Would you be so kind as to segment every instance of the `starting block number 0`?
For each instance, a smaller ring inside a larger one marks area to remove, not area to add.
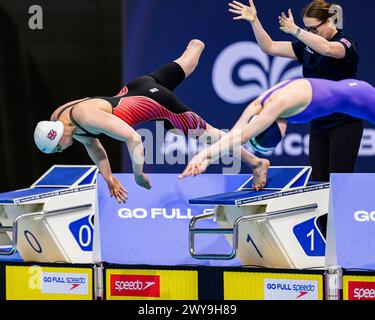
[[[81,247],[85,247],[86,248],[90,246],[92,242],[92,232],[89,225],[83,225],[79,228],[78,243],[79,243]]]
[[[82,250],[83,251],[92,251],[93,245],[93,237],[94,231],[92,226],[89,220],[91,216],[87,216],[82,218],[71,223],[70,222],[69,228],[71,232],[77,243]]]

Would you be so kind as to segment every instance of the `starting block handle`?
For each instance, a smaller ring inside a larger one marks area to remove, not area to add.
[[[3,232],[3,233],[7,232],[11,232],[12,231],[12,227],[8,227],[0,226],[0,233]]]
[[[239,231],[239,227],[240,223],[247,221],[247,222],[270,218],[270,217],[294,214],[303,211],[310,210],[314,210],[318,208],[318,205],[314,203],[301,206],[264,213],[253,215],[242,216],[236,219],[234,223],[233,228],[211,228],[213,229],[205,228],[195,228],[196,221],[207,219],[212,219],[216,213],[209,213],[196,216],[191,219],[189,226],[189,249],[191,256],[197,259],[225,260],[229,260],[234,258],[237,254],[238,248]],[[217,235],[222,234],[231,234],[233,237],[233,242],[232,251],[227,254],[198,254],[195,250],[195,234],[213,234]]]
[[[224,229],[216,228],[206,228],[208,229],[202,228],[197,228],[195,229],[191,229],[190,231],[194,234],[232,234],[233,232],[233,228],[222,228]]]
[[[9,248],[11,249],[0,249],[0,255],[11,255],[16,252],[15,251],[13,247],[13,246]],[[14,227],[7,227],[1,226],[0,229],[0,233],[12,232],[13,228]]]
[[[191,256],[197,259],[225,260],[233,259],[236,254],[234,250],[228,254],[198,254],[195,250],[195,234],[213,234],[217,235],[224,234],[229,234],[233,235],[233,228],[195,228],[195,224],[200,220],[209,219],[213,219],[216,213],[208,213],[193,217],[190,222],[189,227],[189,249]]]

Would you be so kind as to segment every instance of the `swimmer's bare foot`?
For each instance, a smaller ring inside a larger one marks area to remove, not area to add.
[[[192,39],[187,46],[184,52],[178,59],[174,60],[177,63],[181,66],[184,71],[186,77],[187,77],[194,71],[197,66],[199,62],[200,57],[205,47],[205,44],[200,40],[196,39]]]
[[[198,39],[192,39],[189,43],[187,47],[187,49],[191,47],[191,48],[195,48],[195,50],[197,50],[199,54],[204,50],[205,46],[204,42]]]
[[[270,164],[269,160],[265,159],[259,159],[259,161],[256,167],[252,169],[253,173],[253,182],[252,187],[257,191],[265,187],[267,179],[267,174]]]

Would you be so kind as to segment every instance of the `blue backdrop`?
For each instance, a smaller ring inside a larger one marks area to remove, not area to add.
[[[326,265],[338,265],[346,269],[358,269],[375,270],[375,247],[373,243],[375,228],[375,210],[374,212],[375,199],[371,193],[362,192],[363,190],[372,189],[375,185],[375,174],[333,174],[331,177],[331,191],[330,206],[328,220],[328,225]]]
[[[203,206],[189,205],[189,200],[203,195],[229,192],[237,189],[250,177],[246,175],[201,175],[194,179],[179,180],[175,174],[150,174],[150,180],[153,187],[151,191],[139,187],[134,181],[132,174],[116,174],[116,178],[125,186],[129,193],[129,198],[126,204],[119,204],[112,198],[108,198],[108,188],[102,176],[98,174],[98,194],[99,216],[95,218],[100,230],[100,237],[95,239],[96,243],[100,242],[101,252],[101,261],[120,264],[177,265],[241,266],[238,258],[227,260],[198,260],[191,257],[189,251],[189,223],[193,216],[214,212],[214,206]],[[198,253],[214,253],[229,254],[232,249],[224,235],[195,235],[195,248]],[[218,224],[212,220],[207,219],[196,224],[200,228],[218,228]],[[99,233],[95,232],[95,237],[98,237]]]
[[[177,58],[183,51],[190,39],[197,38],[205,42],[206,47],[196,71],[177,88],[176,93],[181,100],[213,125],[222,129],[231,128],[245,107],[261,92],[280,80],[300,75],[302,70],[295,61],[270,57],[261,52],[257,46],[250,24],[244,21],[232,20],[233,14],[228,11],[228,1],[218,0],[190,1],[162,0],[128,0],[123,2],[123,23],[124,51],[123,74],[124,82],[151,71]],[[358,41],[360,55],[359,78],[375,85],[375,67],[372,61],[375,36],[372,30],[372,12],[375,7],[375,3],[369,0],[355,1],[343,0],[338,3],[344,8],[344,31]],[[290,125],[288,130],[288,134],[273,155],[269,155],[273,165],[308,165],[308,125]],[[294,0],[282,1],[263,0],[255,2],[260,20],[267,31],[274,40],[293,40],[293,37],[281,32],[278,25],[278,15],[289,8],[293,10],[297,25],[302,25],[300,13],[306,2]],[[373,162],[375,154],[375,131],[373,126],[366,124],[367,127],[364,134],[356,169],[357,172],[375,172]],[[194,151],[184,140],[174,141],[172,136],[168,137],[162,146],[157,145],[155,151],[161,154]],[[180,172],[185,165],[146,165],[147,172]],[[123,171],[129,171],[129,157],[124,149]],[[221,166],[211,166],[209,172],[220,172]]]

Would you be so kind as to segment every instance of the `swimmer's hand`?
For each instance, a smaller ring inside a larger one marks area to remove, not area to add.
[[[122,186],[116,178],[113,175],[108,179],[107,184],[110,192],[110,196],[112,197],[114,196],[120,205],[120,203],[125,203],[128,197],[128,193]]]
[[[257,13],[253,0],[249,0],[249,6],[247,6],[237,1],[231,1],[233,2],[228,5],[233,9],[229,9],[229,11],[238,15],[238,16],[232,18],[235,20],[245,20],[251,23],[255,22],[257,15]]]
[[[295,23],[294,20],[294,18],[291,9],[289,9],[288,12],[288,18],[283,11],[281,14],[282,15],[278,17],[280,26],[280,30],[281,30],[286,33],[293,34],[295,34],[296,33],[298,28]]]
[[[179,177],[179,179],[182,179],[189,176],[193,176],[194,177],[206,171],[207,168],[210,164],[210,160],[206,158],[206,157],[199,154],[194,157],[191,160],[183,172]]]
[[[134,177],[137,184],[142,187],[147,189],[151,189],[151,185],[149,179],[149,178],[146,174],[142,173],[138,175],[135,174]]]

